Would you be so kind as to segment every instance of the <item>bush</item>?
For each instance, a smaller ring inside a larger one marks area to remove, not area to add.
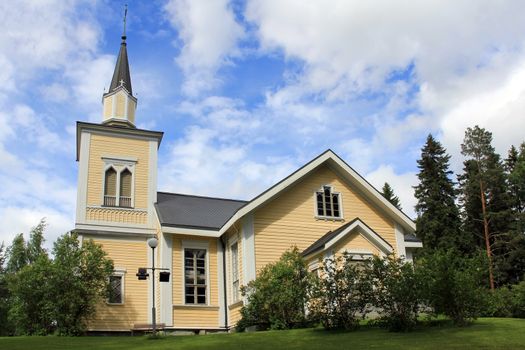
[[[486,264],[483,255],[477,257],[467,258],[461,256],[453,250],[447,251],[438,251],[432,254],[426,256],[419,261],[420,268],[425,276],[425,282],[424,289],[425,297],[436,313],[441,313],[452,319],[455,325],[463,326],[481,315],[486,306],[486,289],[482,286],[486,285]]]
[[[282,255],[278,262],[266,265],[259,273],[257,278],[241,288],[242,295],[246,297],[248,302],[241,310],[241,319],[236,328],[241,331],[250,326],[257,326],[263,329],[267,328],[276,329],[288,329],[304,325],[306,321],[305,308],[307,297],[307,291],[311,278],[305,262],[297,248],[293,248]]]
[[[360,318],[364,318],[370,305],[370,301],[373,294],[371,280],[362,277],[362,267],[351,260],[351,256],[346,253],[334,259],[327,259],[320,268],[320,277],[314,278],[314,282],[311,286],[308,305],[309,315],[312,319],[322,324],[325,329],[354,329],[358,327]]]
[[[486,301],[486,306],[479,316],[488,317],[512,317],[512,292],[509,288],[505,287],[501,287],[493,291],[487,290]]]
[[[525,281],[523,281],[518,284],[512,286],[510,290],[511,290],[511,312],[513,317],[520,318],[525,318]]]
[[[384,258],[374,256],[363,271],[363,277],[369,279],[374,289],[372,302],[380,316],[378,324],[392,331],[407,331],[412,329],[416,324],[422,302],[421,293],[423,283],[421,275],[415,270],[413,265],[395,257],[391,256]]]

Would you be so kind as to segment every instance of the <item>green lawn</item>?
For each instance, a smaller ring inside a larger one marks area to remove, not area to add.
[[[0,349],[12,350],[21,349],[37,350],[42,349],[192,349],[269,349],[273,350],[286,349],[359,349],[364,348],[387,349],[501,349],[525,349],[525,319],[493,319],[485,318],[477,321],[471,326],[463,328],[455,328],[448,325],[440,325],[421,329],[408,333],[390,333],[381,329],[364,327],[354,332],[327,332],[320,329],[306,329],[286,331],[274,331],[251,333],[166,337],[154,340],[143,337],[45,337],[10,337],[0,338]]]

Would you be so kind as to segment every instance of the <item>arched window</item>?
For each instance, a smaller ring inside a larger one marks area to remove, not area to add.
[[[340,203],[340,194],[333,192],[331,186],[323,186],[321,190],[316,193],[316,211],[318,217],[329,218],[341,218]]]
[[[120,189],[119,206],[124,207],[131,207],[131,193],[132,175],[130,171],[126,168],[121,172],[120,177]]]
[[[104,206],[116,206],[116,191],[117,173],[113,167],[111,167],[106,170],[105,174],[104,193]]]

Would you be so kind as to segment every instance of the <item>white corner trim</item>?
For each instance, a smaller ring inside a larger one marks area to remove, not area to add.
[[[402,227],[396,223],[394,225],[396,243],[397,247],[397,257],[406,257],[406,244],[404,238],[404,231]]]
[[[149,140],[149,148],[148,181],[148,197],[147,201],[148,219],[148,224],[154,227],[155,221],[156,211],[154,205],[157,201],[157,173],[158,151],[158,144],[157,140]]]
[[[217,275],[218,287],[219,309],[219,327],[225,327],[226,325],[225,310],[226,306],[225,299],[225,295],[226,291],[224,289],[225,284],[224,277],[224,266],[225,252],[223,248],[223,244],[218,240],[216,241],[217,247]]]
[[[159,282],[160,288],[160,322],[164,323],[168,326],[173,326],[173,276],[172,251],[173,250],[172,235],[160,233],[160,238],[161,242],[160,247],[160,268],[169,268],[170,276],[169,282]]]
[[[255,253],[255,244],[254,223],[254,219],[252,214],[251,214],[244,217],[242,221],[242,236],[243,276],[243,285],[248,283],[256,278]]]
[[[150,278],[147,279],[148,301],[148,307],[147,311],[148,319],[148,323],[152,323],[152,306],[153,308],[152,298],[153,294],[151,278],[151,270],[148,270],[149,275],[150,273]],[[152,266],[152,254],[151,250],[153,250],[148,246],[146,238],[144,241],[144,246],[146,250],[148,268]],[[157,282],[155,286],[158,286]]]
[[[80,151],[78,171],[77,198],[76,217],[76,221],[80,223],[84,223],[86,219],[87,198],[88,182],[88,172],[89,160],[90,144],[91,134],[87,132],[83,131],[80,136],[81,137],[80,144]]]

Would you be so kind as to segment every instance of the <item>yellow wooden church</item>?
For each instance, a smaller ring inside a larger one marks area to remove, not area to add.
[[[240,318],[240,309],[245,301],[240,294],[240,287],[256,278],[258,270],[267,264],[276,261],[289,247],[298,246],[314,271],[320,259],[345,251],[358,260],[371,256],[393,254],[411,260],[413,251],[423,245],[414,235],[415,223],[389,202],[371,185],[331,150],[327,150],[284,179],[249,201],[243,201],[157,191],[158,150],[163,136],[162,132],[137,129],[135,124],[137,100],[133,95],[126,46],[124,35],[109,91],[103,95],[103,115],[101,124],[77,122],[78,191],[75,228],[81,239],[92,239],[101,245],[114,262],[114,273],[110,280],[112,291],[108,300],[99,306],[95,317],[89,325],[90,331],[130,331],[136,324],[152,324],[152,287],[149,281],[137,280],[137,270],[152,265],[152,250],[146,243],[149,238],[157,237],[159,243],[155,253],[155,266],[171,273],[169,282],[157,283],[155,321],[172,330],[230,330]]]

